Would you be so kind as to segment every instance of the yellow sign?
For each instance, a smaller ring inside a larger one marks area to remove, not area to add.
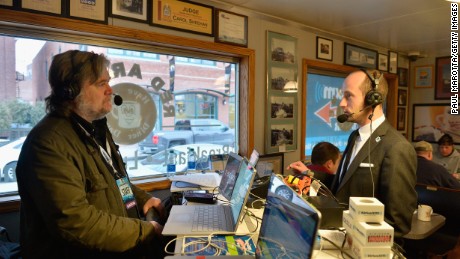
[[[194,32],[202,34],[212,35],[213,31],[213,11],[212,7],[174,0],[153,0],[152,22],[154,25],[170,27]]]

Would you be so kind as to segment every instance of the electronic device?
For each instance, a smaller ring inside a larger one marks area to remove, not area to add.
[[[193,202],[209,204],[214,204],[216,201],[216,199],[213,193],[197,191],[187,191],[183,194],[184,199],[188,201],[189,202]]]
[[[373,74],[369,74],[368,70],[362,69],[360,70],[364,72],[371,82],[372,89],[366,93],[365,100],[365,106],[369,106],[374,107],[382,103],[383,102],[383,98],[380,92],[377,91],[380,79],[383,75],[381,72],[374,70]]]
[[[248,161],[244,158],[235,182],[229,205],[195,205],[191,206],[173,205],[169,216],[162,233],[164,235],[207,235],[214,232],[227,233],[234,233],[240,223],[241,219],[244,214],[244,208],[255,173],[252,167],[248,167]],[[218,226],[213,226],[214,222],[218,223]],[[205,210],[207,212],[199,212]],[[206,228],[200,229],[205,226]]]

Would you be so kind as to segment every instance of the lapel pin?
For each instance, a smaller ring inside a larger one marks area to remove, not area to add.
[[[379,135],[378,138],[377,136],[375,140],[377,143],[381,141],[381,139]]]

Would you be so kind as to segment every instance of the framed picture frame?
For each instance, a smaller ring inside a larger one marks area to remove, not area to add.
[[[404,131],[405,131],[406,127],[406,107],[398,107],[397,112],[397,130]]]
[[[272,174],[283,174],[284,170],[284,154],[282,153],[275,153],[271,154],[259,155],[259,159],[256,165],[257,177],[260,178],[264,177],[269,176]]]
[[[110,16],[117,18],[134,21],[141,22],[148,22],[148,11],[151,10],[150,4],[151,2],[147,0],[136,0],[130,1],[114,0],[110,0],[109,3]]]
[[[380,53],[378,53],[378,70],[383,71],[388,71],[388,55]]]
[[[265,133],[267,137],[265,139],[265,154],[293,151],[297,149],[297,113],[298,78],[297,51],[297,39],[291,36],[275,32],[267,31],[267,65],[266,69],[267,73],[266,122]]]
[[[209,36],[213,36],[214,30],[214,8],[211,6],[187,1],[177,0],[153,0],[153,4],[151,10],[151,14],[150,25],[183,31]]]
[[[67,11],[69,17],[72,18],[83,20],[100,23],[107,24],[108,22],[107,7],[107,1],[81,1],[67,0],[68,13]]]
[[[377,51],[369,49],[350,44],[345,42],[344,45],[344,64],[347,65],[371,69],[377,69]]]
[[[433,66],[431,65],[424,65],[422,66],[415,66],[414,69],[414,87],[417,88],[429,88],[433,87],[434,81],[433,70]]]
[[[435,79],[436,77],[435,86],[435,100],[450,100],[451,94],[451,59],[450,55],[445,57],[440,57],[436,58]]]
[[[240,46],[247,47],[248,43],[248,18],[247,16],[219,9],[215,9],[215,42],[223,43]]]
[[[408,98],[407,94],[407,90],[405,89],[398,89],[398,106],[406,106],[407,104],[407,98]]]
[[[399,67],[398,70],[398,81],[400,86],[408,86],[408,70],[407,68],[403,68]]]
[[[460,117],[456,114],[450,114],[450,110],[451,108],[450,103],[434,103],[430,104],[413,104],[412,141],[415,142],[422,140],[436,144],[440,137],[446,133],[451,135],[455,144],[460,144]]]
[[[46,1],[26,0],[22,0],[20,3],[20,9],[33,12],[46,14],[53,15],[62,16],[65,14],[66,10],[66,1],[62,0]]]
[[[318,59],[332,61],[333,59],[333,41],[329,39],[324,38],[317,36],[316,53],[316,58]]]
[[[389,65],[388,72],[393,74],[397,74],[398,58],[398,54],[396,52],[390,51],[389,52]]]
[[[16,9],[18,7],[17,4],[18,6],[18,1],[8,0],[0,0],[0,8],[12,9]]]

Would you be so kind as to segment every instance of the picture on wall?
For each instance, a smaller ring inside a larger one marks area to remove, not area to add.
[[[377,68],[377,51],[369,49],[350,44],[344,42],[344,64],[347,65],[360,67],[364,68],[375,69]]]
[[[378,56],[378,70],[383,71],[388,71],[388,55],[383,54],[379,53]]]
[[[295,132],[294,129],[294,124],[272,124],[270,128],[271,133],[270,140],[271,138],[270,145],[273,147],[284,145],[292,145],[294,142],[294,136]]]
[[[423,140],[428,142],[435,143],[443,134],[448,133],[453,137],[455,144],[460,144],[460,116],[455,114],[450,114],[450,104],[414,104],[413,109],[412,142],[413,140],[414,142]]]
[[[402,67],[398,68],[398,75],[399,85],[402,86],[407,86],[408,84],[408,69],[406,68],[400,68]]]
[[[405,89],[398,89],[398,105],[401,106],[406,106],[407,102],[407,90]]]
[[[291,120],[294,116],[294,106],[295,98],[292,96],[278,96],[272,95],[270,98],[270,103],[272,112],[271,113],[271,118],[274,119],[278,119],[291,118]]]
[[[290,68],[277,67],[273,66],[270,70],[269,76],[270,80],[269,85],[271,90],[278,90],[282,91],[287,82],[292,81],[297,81],[296,79],[296,75],[295,73],[296,71]]]
[[[297,123],[295,111],[297,110],[298,82],[297,47],[297,39],[289,35],[267,31],[267,44],[266,55],[267,65],[266,69],[267,73],[267,82],[265,139],[265,154],[293,151],[297,149],[297,138],[295,132],[297,127]]]
[[[316,58],[325,60],[332,61],[333,57],[333,41],[329,39],[327,39],[317,36],[317,51]]]
[[[414,74],[414,80],[415,82],[414,87],[419,88],[431,88],[433,85],[434,80],[433,71],[433,66],[429,65],[425,65],[423,66],[417,66],[413,69],[415,69]]]
[[[130,20],[143,22],[147,22],[147,14],[148,8],[147,6],[150,2],[146,0],[132,0],[128,1],[116,0],[110,0],[110,6],[111,16],[118,18]]]
[[[398,107],[397,114],[397,130],[399,130],[404,131],[406,127],[405,128],[406,118],[406,108],[404,107]]]
[[[451,57],[449,56],[447,57],[440,57],[436,58],[436,71],[435,94],[435,99],[441,100],[439,99],[449,100],[452,94],[451,91]]]

